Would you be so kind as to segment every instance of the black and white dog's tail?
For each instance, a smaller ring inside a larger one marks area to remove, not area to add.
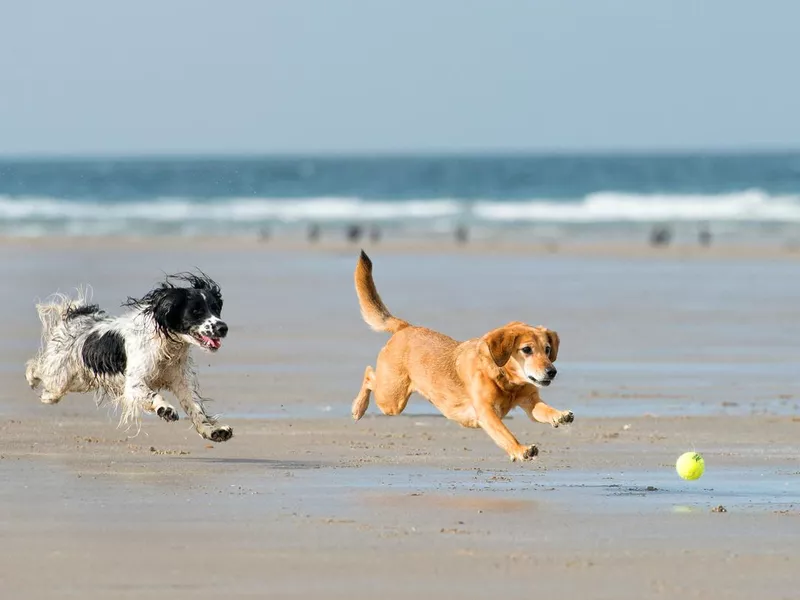
[[[49,345],[55,341],[63,341],[75,337],[86,324],[86,320],[94,322],[103,318],[105,314],[97,305],[88,303],[92,292],[90,288],[78,289],[77,297],[73,298],[61,293],[53,294],[44,301],[36,304],[37,313],[42,324],[41,345],[39,351],[26,365],[26,376],[31,387],[36,389],[40,382],[37,372],[40,361],[47,352]]]
[[[104,314],[96,304],[90,304],[91,288],[79,289],[76,298],[71,298],[65,294],[57,293],[50,296],[46,301],[36,304],[36,309],[43,328],[42,332],[43,342],[52,337],[53,332],[60,326],[64,326],[66,322],[74,318],[85,317],[95,320]]]

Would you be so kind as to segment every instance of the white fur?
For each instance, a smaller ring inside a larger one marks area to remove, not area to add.
[[[197,345],[189,336],[168,336],[159,331],[152,316],[139,306],[118,317],[110,317],[102,313],[67,316],[71,311],[88,305],[86,292],[80,292],[75,300],[61,294],[54,295],[45,303],[38,304],[37,309],[43,328],[41,349],[26,365],[26,377],[31,388],[43,387],[41,402],[55,404],[69,392],[96,392],[98,405],[107,400],[120,409],[120,424],[140,424],[142,412],[156,412],[166,420],[177,420],[177,411],[157,393],[162,389],[173,392],[201,436],[216,441],[225,441],[232,436],[232,428],[217,423],[215,418],[205,412],[190,354],[190,344]],[[92,333],[102,334],[111,330],[123,337],[126,356],[126,368],[124,373],[106,375],[98,374],[84,363],[82,352],[84,344]]]

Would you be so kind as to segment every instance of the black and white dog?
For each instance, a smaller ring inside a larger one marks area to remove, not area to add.
[[[26,378],[32,388],[43,387],[41,402],[49,404],[57,403],[69,392],[97,392],[98,404],[107,399],[121,408],[121,423],[140,422],[142,412],[155,413],[166,421],[178,420],[178,412],[158,392],[166,389],[174,393],[199,434],[218,443],[232,438],[233,430],[205,412],[189,351],[193,345],[215,353],[229,329],[220,317],[223,303],[220,287],[204,274],[181,273],[167,277],[165,281],[140,299],[129,298],[125,305],[131,309],[120,317],[110,317],[96,305],[87,303],[84,293],[74,300],[58,294],[45,303],[36,306],[43,325],[42,346],[37,355],[26,364]]]

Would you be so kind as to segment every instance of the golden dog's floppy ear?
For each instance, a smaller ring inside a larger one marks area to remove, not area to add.
[[[518,334],[510,324],[494,330],[484,335],[483,337],[490,359],[499,367],[505,366],[514,350]]]
[[[560,339],[558,334],[554,331],[550,330],[546,328],[542,328],[545,332],[547,336],[549,343],[551,347],[551,351],[549,357],[551,362],[555,361],[557,358],[560,343]]]

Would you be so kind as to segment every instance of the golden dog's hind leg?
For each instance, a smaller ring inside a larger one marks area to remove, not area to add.
[[[384,354],[379,354],[376,370],[370,366],[366,368],[360,392],[352,404],[352,416],[357,421],[362,417],[369,405],[370,393],[374,393],[375,401],[381,411],[386,415],[398,415],[403,411],[412,392],[410,379],[404,369],[397,367],[387,360],[382,360]]]
[[[374,389],[375,373],[372,366],[367,366],[364,375],[361,389],[352,404],[352,415],[355,421],[360,420],[363,416],[368,408],[371,391]]]
[[[379,356],[374,376],[373,390],[376,403],[384,415],[398,415],[403,411],[412,392],[410,379],[404,367],[394,364],[391,360],[387,360],[383,351]]]

